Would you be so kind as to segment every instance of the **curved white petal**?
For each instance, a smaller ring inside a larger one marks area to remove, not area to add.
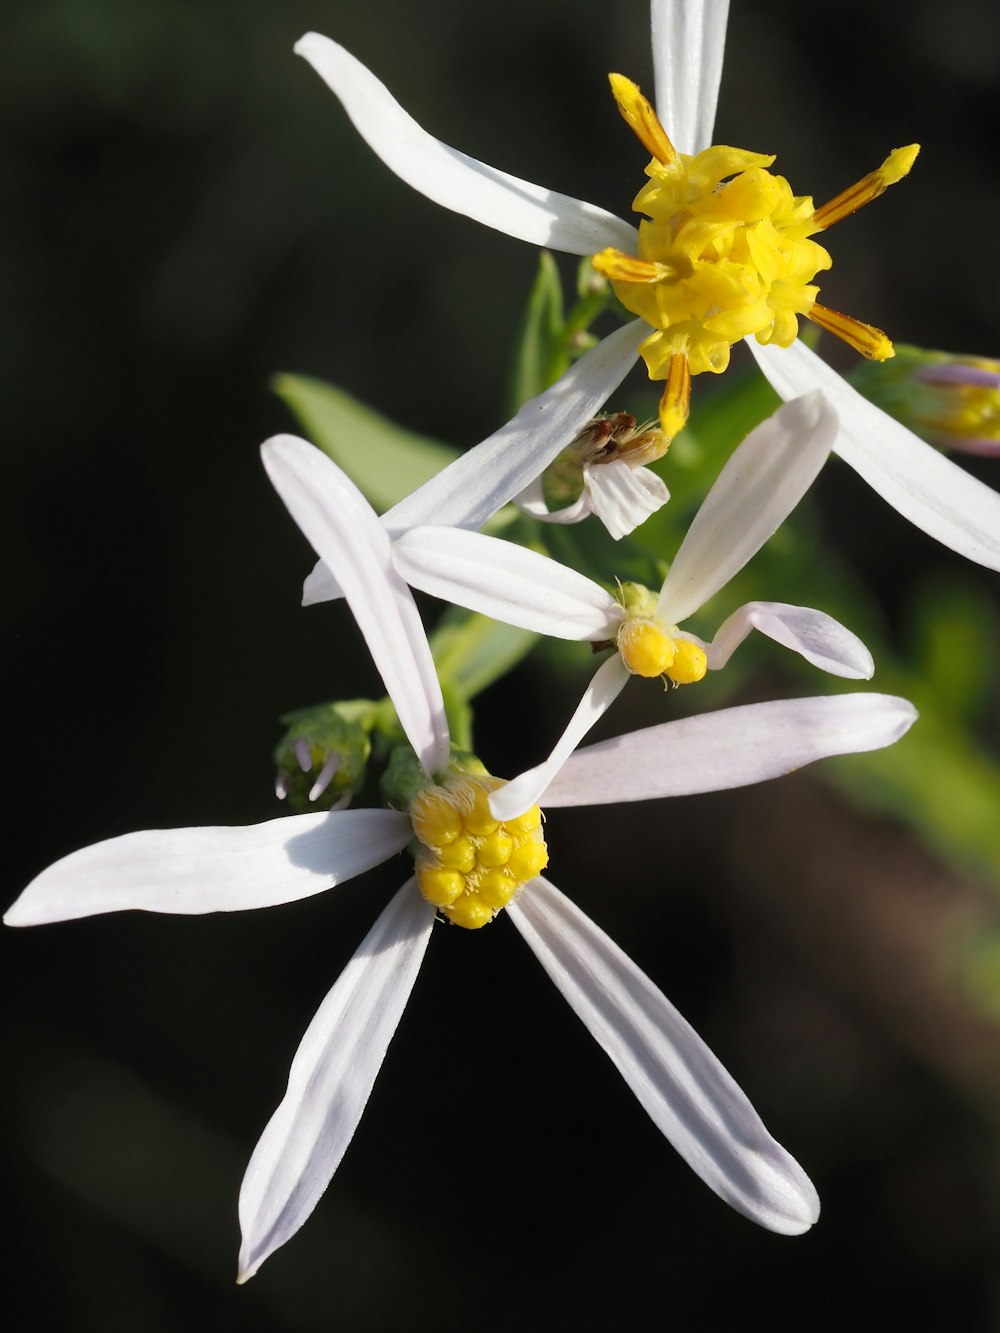
[[[608,592],[581,574],[552,559],[511,542],[456,528],[429,526],[408,530],[393,543],[393,557],[398,571],[409,584],[439,598],[479,612],[494,619],[535,632],[569,640],[601,640],[614,636],[621,621],[621,607]]]
[[[302,606],[308,606],[331,600],[336,600],[344,596],[343,589],[323,561],[319,560],[303,583],[302,598]]]
[[[140,910],[179,914],[198,914],[268,907],[309,897],[367,870],[402,850],[413,835],[409,820],[399,812],[384,810],[347,811],[289,816],[246,827],[202,827],[136,832],[104,841],[71,854],[44,870],[24,891],[3,919],[8,926],[28,926],[123,910]]]
[[[239,1281],[245,1280],[307,1220],[333,1176],[353,1136],[414,983],[431,931],[435,909],[422,899],[412,878],[393,898],[329,992],[309,1026],[294,1057],[285,1096],[269,1122],[251,1157],[240,1193],[239,1212],[242,1235]]]
[[[583,356],[548,390],[524,404],[513,418],[497,432],[466,453],[386,513],[381,520],[392,537],[410,528],[427,524],[477,529],[537,477],[584,428],[635,363],[638,345],[649,329],[643,321],[637,320],[614,331]]]
[[[836,434],[837,416],[820,392],[813,392],[781,406],[746,437],[724,466],[693,521],[663,583],[658,601],[658,614],[670,624],[680,623],[705,603],[736,574],[769,539],[802,498],[825,462]]]
[[[819,668],[845,678],[870,680],[875,670],[871,654],[859,638],[833,618],[818,610],[777,602],[752,602],[741,607],[724,621],[706,650],[709,670],[722,668],[753,628],[794,652]]]
[[[296,53],[304,57],[338,97],[361,136],[391,170],[413,188],[444,207],[529,243],[587,257],[608,246],[635,253],[635,229],[605,210],[514,177],[481,163],[431,137],[409,116],[371,72],[338,44],[316,33],[308,33],[295,46]]]
[[[729,5],[728,0],[651,0],[652,47],[658,115],[671,141],[680,153],[696,154],[711,145],[721,76]]]
[[[540,801],[581,740],[604,714],[627,683],[630,674],[616,651],[597,671],[589,684],[579,705],[547,760],[534,768],[526,771],[493,793],[488,801],[494,818],[504,820],[515,818]]]
[[[572,754],[546,792],[546,807],[604,804],[724,790],[779,777],[824,757],[884,748],[902,737],[918,716],[915,708],[905,699],[871,692],[746,705],[681,719],[591,745]]]
[[[734,1209],[769,1230],[788,1235],[803,1233],[818,1219],[820,1206],[816,1191],[797,1161],[773,1139],[744,1093],[690,1025],[625,953],[573,904],[544,879],[536,879],[507,910],[510,917],[561,993],[617,1068],[654,1124],[705,1183]]]
[[[1000,570],[1000,494],[983,484],[862,396],[799,339],[788,349],[761,347],[750,339],[746,340],[767,378],[782,397],[790,397],[819,386],[837,411],[841,426],[833,450],[897,511],[925,533],[955,552],[991,569]]]
[[[542,478],[538,476],[514,498],[515,505],[523,512],[541,521],[559,525],[574,524],[583,520],[592,512],[590,495],[585,487],[577,502],[558,510],[550,511],[544,498]]]
[[[587,467],[585,471],[585,484],[590,495],[592,508],[614,539],[619,540],[630,533],[669,500],[669,491],[661,479],[645,467],[634,469],[622,460]]]
[[[429,775],[445,769],[449,755],[449,737],[441,691],[425,633],[411,593],[393,565],[390,538],[362,494],[331,459],[301,439],[283,434],[264,443],[261,453],[269,477],[294,518],[322,560],[334,570],[412,747]]]

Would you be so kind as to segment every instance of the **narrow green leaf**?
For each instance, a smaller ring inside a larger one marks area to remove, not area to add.
[[[543,392],[568,368],[571,360],[563,345],[563,298],[561,282],[555,261],[549,252],[541,251],[538,272],[532,285],[516,338],[509,382],[508,409],[512,415],[525,402]]]

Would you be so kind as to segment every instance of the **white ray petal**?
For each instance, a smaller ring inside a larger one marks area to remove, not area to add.
[[[821,393],[813,392],[781,406],[747,436],[725,464],[693,521],[663,583],[658,601],[658,614],[669,623],[678,624],[703,605],[735,575],[769,539],[802,498],[825,462],[836,434],[838,418]]]
[[[767,378],[782,397],[791,397],[818,386],[830,400],[841,422],[833,450],[897,511],[924,532],[958,554],[994,570],[1000,570],[1000,494],[983,484],[862,396],[799,339],[788,349],[761,347],[752,339],[746,340]]]
[[[331,459],[301,439],[283,434],[262,445],[262,457],[269,477],[294,518],[322,560],[334,570],[412,747],[429,775],[445,769],[449,755],[449,738],[441,691],[425,633],[411,593],[393,565],[389,536],[361,493]]]
[[[331,600],[336,600],[344,596],[343,589],[325,564],[320,559],[304,581],[302,593],[302,606],[308,606]]]
[[[546,807],[604,804],[724,790],[779,777],[828,756],[880,749],[900,739],[918,716],[915,708],[905,699],[871,692],[776,701],[746,705],[681,719],[589,746],[572,754],[546,792]]]
[[[491,795],[489,801],[494,818],[504,820],[515,818],[541,800],[581,740],[604,714],[627,683],[630,674],[616,651],[613,656],[603,663],[590,682],[579,705],[550,755],[543,763],[521,774]]]
[[[361,136],[389,168],[406,183],[440,205],[528,243],[583,256],[592,255],[608,245],[635,253],[635,229],[603,209],[514,177],[482,163],[434,139],[416,123],[369,70],[338,44],[316,33],[308,33],[295,46],[296,53],[304,57],[338,97]]]
[[[66,856],[42,872],[24,891],[3,919],[7,925],[24,926],[71,920],[106,912],[138,910],[178,914],[198,914],[268,907],[312,896],[369,869],[402,850],[413,835],[409,820],[397,811],[360,810],[287,816],[256,825],[241,827],[202,827],[136,832],[104,841]]]
[[[592,508],[614,539],[619,540],[630,533],[669,500],[669,491],[661,479],[645,467],[634,469],[622,460],[588,467],[585,472],[585,484],[590,495]]]
[[[507,425],[466,453],[385,514],[382,521],[393,537],[412,527],[428,524],[476,529],[523,490],[574,439],[605,402],[635,362],[638,344],[649,330],[643,321],[637,320],[614,331],[583,356],[549,390],[525,403]]]
[[[777,602],[752,602],[741,607],[723,622],[706,651],[709,669],[720,669],[752,630],[756,629],[781,645],[794,651],[819,668],[845,678],[870,680],[875,670],[871,654],[859,638],[833,618],[818,610]]]
[[[721,77],[729,5],[728,0],[651,0],[652,44],[657,112],[669,138],[679,152],[693,154],[711,146]]]
[[[607,591],[581,574],[541,554],[504,540],[455,528],[432,526],[415,528],[401,535],[393,544],[393,555],[397,570],[410,585],[442,599],[479,612],[494,619],[535,632],[570,640],[602,640],[614,636],[621,621],[621,607]]]
[[[580,522],[592,512],[591,498],[586,488],[575,503],[558,510],[550,511],[545,501],[542,478],[538,476],[513,498],[516,506],[524,512],[544,522],[560,525],[574,524]]]
[[[655,1125],[702,1180],[734,1209],[769,1230],[786,1235],[802,1234],[819,1218],[819,1202],[814,1186],[794,1158],[774,1140],[740,1087],[696,1033],[652,982],[601,929],[544,879],[536,879],[508,909],[508,914],[559,990],[616,1067]]]
[[[414,983],[431,931],[435,909],[422,899],[412,878],[393,898],[325,998],[302,1039],[290,1069],[287,1091],[264,1131],[251,1158],[240,1192],[239,1213],[242,1235],[239,1282],[251,1278],[263,1262],[301,1227],[325,1191],[353,1136]]]

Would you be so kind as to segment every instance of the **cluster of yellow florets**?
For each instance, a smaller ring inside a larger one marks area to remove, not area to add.
[[[618,632],[617,645],[625,665],[631,673],[648,678],[663,676],[677,685],[697,682],[705,676],[707,669],[706,653],[699,645],[687,639],[671,634],[655,619],[636,617],[627,617]]]
[[[452,775],[443,784],[425,788],[416,796],[409,810],[419,846],[415,859],[416,877],[422,895],[456,925],[474,930],[488,923],[511,900],[517,891],[545,868],[549,856],[541,829],[542,815],[537,805],[516,818],[498,822],[489,810],[488,797],[503,782],[487,776]]]

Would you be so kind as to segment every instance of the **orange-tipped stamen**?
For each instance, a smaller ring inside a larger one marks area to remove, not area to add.
[[[651,103],[643,96],[635,83],[620,74],[613,73],[608,75],[612,92],[621,114],[633,132],[653,158],[667,166],[673,165],[678,159],[678,155],[667,135]]]
[[[675,276],[676,270],[669,265],[660,262],[644,260],[612,248],[607,248],[591,258],[591,262],[595,270],[612,281],[652,284]]]
[[[908,174],[919,152],[920,145],[914,144],[894,150],[878,170],[871,173],[814,211],[813,222],[818,228],[824,229],[845,218],[881,195],[891,185],[896,183]]]
[[[659,405],[659,415],[661,426],[668,440],[672,440],[683,428],[688,419],[690,403],[691,381],[690,367],[687,356],[682,354],[675,354],[671,358],[665,386]]]
[[[807,314],[807,318],[847,343],[866,358],[880,362],[889,359],[895,355],[893,344],[886,334],[878,329],[820,304],[815,302]]]

